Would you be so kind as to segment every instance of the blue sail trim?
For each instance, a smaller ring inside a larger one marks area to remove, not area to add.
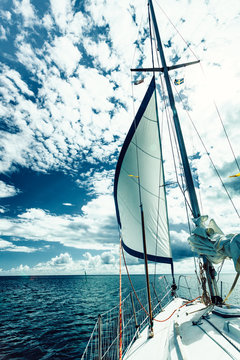
[[[140,106],[133,122],[126,137],[120,153],[116,169],[114,183],[114,197],[116,212],[117,220],[120,227],[121,229],[121,224],[118,205],[117,202],[117,188],[119,176],[122,164],[125,154],[132,139],[140,121],[145,111],[150,100],[155,89],[155,77],[153,76],[147,91]]]
[[[147,254],[147,259],[150,261],[159,262],[157,263],[162,263],[173,264],[173,259],[168,257],[164,257],[152,255]],[[130,248],[122,241],[123,249],[131,255],[138,258],[143,259],[144,259],[144,254],[141,252],[136,251]]]

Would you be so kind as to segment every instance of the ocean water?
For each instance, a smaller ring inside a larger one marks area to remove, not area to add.
[[[0,277],[0,360],[14,359],[18,360],[22,359],[26,360],[49,359],[80,359],[99,314],[103,313],[118,304],[119,299],[118,276],[111,275],[109,276],[46,276]],[[143,288],[145,284],[144,275],[133,275],[132,279],[136,290]],[[223,294],[227,293],[234,279],[234,275],[223,275]],[[131,289],[127,276],[122,276],[123,297],[127,295]],[[232,300],[236,303],[240,290],[238,285]],[[188,283],[191,284],[191,276]]]

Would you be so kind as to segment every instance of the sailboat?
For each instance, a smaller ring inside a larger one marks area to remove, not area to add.
[[[207,224],[208,217],[201,214],[175,102],[169,72],[199,62],[195,61],[183,64],[167,65],[152,0],[148,2],[151,22],[157,43],[157,48],[161,61],[161,67],[156,67],[141,69],[133,69],[133,71],[152,71],[153,75],[145,95],[125,140],[120,153],[116,169],[114,185],[114,197],[124,261],[125,262],[124,252],[144,261],[146,282],[147,304],[143,302],[141,294],[134,289],[127,299],[121,300],[118,307],[99,317],[82,359],[122,359],[126,360],[157,359],[209,359],[213,356],[219,359],[240,359],[240,307],[226,303],[238,279],[240,271],[240,234],[224,235],[213,219]],[[180,285],[176,283],[169,230],[166,188],[158,111],[158,101],[156,91],[156,76],[162,72],[165,81],[184,177],[193,224],[192,231],[188,239],[189,245],[193,251],[199,255],[200,261],[199,279],[200,293],[197,297],[180,296]],[[152,295],[148,264],[153,261],[170,265],[173,282],[169,286],[163,276],[160,280],[165,281],[165,294],[161,294],[161,298]],[[236,272],[235,280],[227,298],[223,299],[216,280],[214,265],[226,258],[232,259]]]

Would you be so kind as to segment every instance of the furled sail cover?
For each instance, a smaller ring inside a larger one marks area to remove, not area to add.
[[[192,220],[196,226],[194,230],[188,240],[193,251],[195,251],[200,255],[204,255],[213,263],[217,264],[223,261],[224,259],[229,258],[233,260],[236,272],[240,273],[240,234],[226,234],[225,236],[212,218],[207,226],[206,222],[209,217],[205,215]]]
[[[169,237],[165,190],[164,188],[163,169],[161,157],[161,148],[156,110],[155,81],[153,77],[145,96],[128,133],[120,153],[115,175],[114,191],[114,195],[117,217],[121,232],[124,249],[133,256],[140,258],[144,258],[143,249],[143,242],[140,203],[142,203],[144,217],[147,253],[148,260],[172,264],[172,258]]]

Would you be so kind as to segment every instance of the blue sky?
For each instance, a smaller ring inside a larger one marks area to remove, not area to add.
[[[78,1],[62,0],[2,0],[0,4],[0,59],[1,63],[0,86],[1,141],[0,172],[0,274],[83,274],[85,270],[89,273],[118,273],[118,232],[112,195],[114,171],[119,151],[134,114],[132,102],[132,79],[129,69],[140,64],[150,66],[150,45],[147,39],[147,33],[138,26],[147,24],[145,1],[113,0]],[[240,87],[238,82],[240,70],[236,54],[239,49],[239,24],[240,8],[236,1],[231,0],[227,7],[223,1],[207,1],[199,3],[181,0],[171,1],[160,2],[171,20],[201,59],[211,82],[217,103],[221,103],[220,110],[237,154],[239,150],[238,124]],[[220,172],[224,176],[239,211],[239,182],[237,178],[230,182],[227,176],[237,171],[229,150],[222,151],[223,135],[221,127],[211,119],[216,119],[213,106],[208,97],[200,104],[199,98],[206,95],[199,67],[172,75],[185,77],[185,85],[181,87],[180,92],[198,127],[209,143],[209,149]],[[202,190],[202,200],[205,205],[205,211],[222,223],[225,231],[237,231],[237,222],[230,205],[226,205],[226,197],[220,195],[221,185],[215,180],[208,184],[206,179],[214,173],[203,149],[194,147],[197,143],[189,141],[189,149],[193,167],[198,169]],[[176,203],[183,200],[174,186],[169,192],[169,208],[174,210],[170,216],[173,253],[183,271],[191,270],[187,243],[186,220],[183,215],[183,211]],[[186,50],[186,45],[161,11],[160,13],[164,38],[169,39],[165,47],[168,61],[176,61],[176,54],[182,62],[196,60],[191,52]],[[146,88],[144,84],[133,89],[137,105]],[[138,261],[128,258],[134,272],[143,271]],[[185,132],[187,138],[192,139],[192,130],[183,114],[183,121],[187,124]],[[171,165],[165,172],[169,180],[173,178]],[[137,38],[137,47],[133,46]]]

